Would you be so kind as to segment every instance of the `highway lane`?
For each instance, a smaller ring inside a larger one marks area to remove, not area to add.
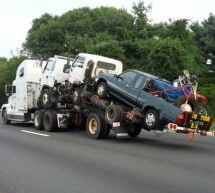
[[[64,130],[56,133],[39,132],[50,136],[41,136],[20,131],[23,130],[37,132],[31,124],[14,123],[10,125],[3,125],[1,118],[0,120],[0,193],[80,193],[151,193],[175,193],[180,192],[211,193],[215,192],[215,138],[211,137],[204,137],[196,136],[194,141],[190,143],[188,135],[176,134],[172,133],[161,138],[157,138],[153,132],[149,132],[143,131],[139,137],[135,139],[118,139],[111,133],[107,140],[93,140],[88,138],[85,131]]]

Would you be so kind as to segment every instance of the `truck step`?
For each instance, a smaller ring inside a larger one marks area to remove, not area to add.
[[[129,136],[126,130],[123,126],[120,125],[120,123],[113,123],[112,127],[113,131],[116,133],[117,138],[129,138]]]

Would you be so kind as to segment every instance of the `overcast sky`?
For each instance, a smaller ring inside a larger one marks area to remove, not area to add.
[[[134,1],[136,4],[140,0],[51,0],[0,0],[1,3],[0,8],[0,57],[11,57],[11,49],[16,56],[17,51],[16,50],[21,48],[22,43],[24,42],[28,31],[31,27],[33,19],[38,18],[45,13],[49,13],[53,15],[61,15],[66,12],[73,9],[87,6],[93,8],[103,6],[115,7],[120,8],[125,8],[129,11],[131,11],[131,7]],[[208,18],[210,12],[211,13],[215,14],[215,0],[145,0],[145,5],[152,4],[152,12],[148,15],[151,20],[152,18],[155,22],[166,21],[170,18],[176,19],[183,18],[190,19],[193,21],[197,20],[202,21]]]

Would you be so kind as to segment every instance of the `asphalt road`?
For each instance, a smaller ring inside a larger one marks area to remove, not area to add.
[[[0,118],[0,193],[193,193],[215,193],[215,137],[204,137],[196,136],[194,141],[190,142],[187,135],[173,133],[158,139],[153,132],[143,131],[139,137],[135,139],[118,139],[111,133],[107,140],[93,140],[88,138],[85,131],[80,131],[66,130],[54,133],[39,132],[50,136],[35,135],[21,131],[22,130],[37,132],[31,124],[26,124],[14,123],[10,125],[4,126]]]

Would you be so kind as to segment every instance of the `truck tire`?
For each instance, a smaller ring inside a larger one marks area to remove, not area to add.
[[[127,130],[128,135],[133,138],[136,137],[141,133],[142,129],[142,128],[135,125],[128,125]]]
[[[116,105],[112,105],[108,106],[108,107],[105,112],[105,119],[107,123],[111,125],[115,122],[121,122],[122,120],[122,108],[120,106]]]
[[[144,128],[147,130],[152,130],[156,129],[159,125],[160,121],[159,114],[157,111],[158,110],[152,109],[151,109],[147,111],[146,112],[144,115]]]
[[[109,135],[111,126],[110,125],[106,123],[105,118],[103,114],[100,114],[102,117],[105,123],[105,125],[102,137],[100,138],[102,139],[106,139],[108,136]]]
[[[47,111],[44,113],[43,122],[43,123],[45,131],[49,132],[53,132],[56,131],[58,126],[56,125],[58,125],[57,122],[57,116],[56,112],[52,111]]]
[[[104,99],[106,96],[108,91],[107,90],[107,83],[105,82],[100,82],[96,89],[96,95],[100,97],[102,99]]]
[[[106,126],[104,118],[99,114],[93,113],[92,113],[88,116],[86,126],[87,133],[90,138],[97,139],[101,139],[105,137],[106,134],[107,136]]]
[[[34,115],[34,126],[36,130],[43,130],[44,128],[43,124],[44,112],[43,110],[37,110]]]
[[[41,94],[41,106],[45,109],[49,109],[54,108],[55,104],[56,103],[52,103],[51,100],[50,93],[49,89],[44,89]]]
[[[3,109],[2,113],[2,117],[4,124],[10,124],[11,122],[11,120],[9,120],[7,114],[7,110],[5,109]]]
[[[194,100],[196,99],[192,97],[189,97],[188,102],[187,104],[185,103],[186,101],[186,96],[180,96],[182,97],[178,97],[174,102],[173,105],[179,108],[184,111],[186,111],[187,108],[184,109],[183,106],[184,105],[188,105],[186,106],[191,109],[192,109],[192,112],[197,113],[199,113],[200,109],[200,107],[197,101],[198,100]]]
[[[79,87],[75,87],[77,88],[74,88],[72,96],[72,103],[75,105],[79,105],[80,104],[82,99],[81,96],[81,89]]]

